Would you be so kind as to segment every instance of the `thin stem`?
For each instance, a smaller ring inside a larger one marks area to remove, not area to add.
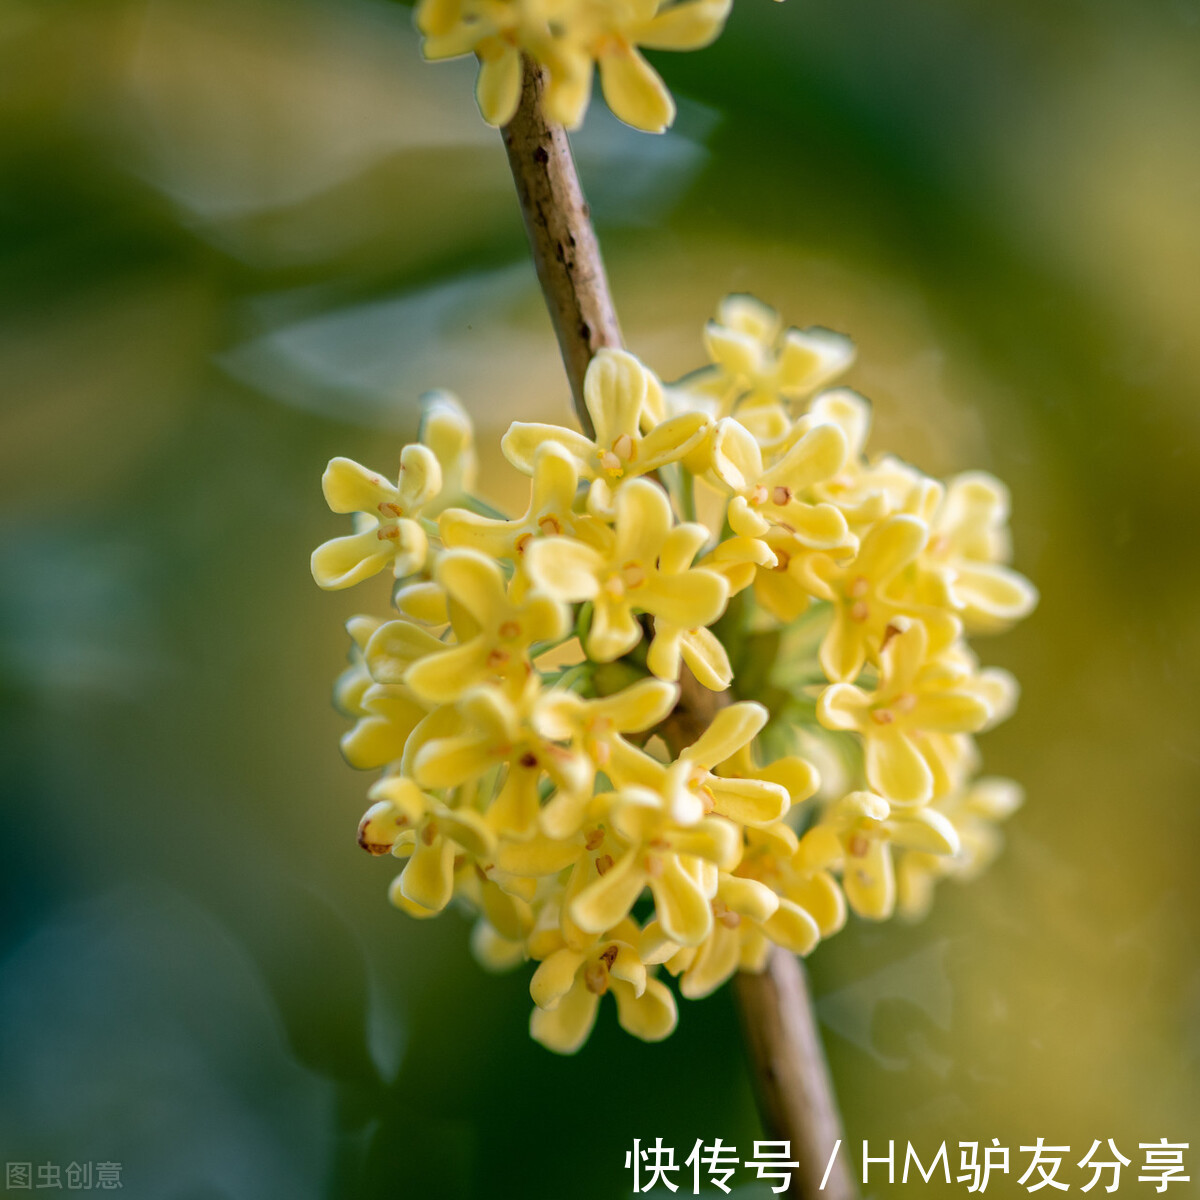
[[[503,135],[537,271],[561,351],[582,429],[590,438],[595,433],[583,399],[583,382],[587,367],[598,348],[621,346],[620,332],[598,244],[564,129],[545,122],[540,101],[544,84],[537,65],[525,59],[520,106]],[[822,1192],[820,1186],[829,1154],[840,1133],[840,1120],[804,976],[795,957],[775,948],[763,976],[740,975],[737,984],[749,1055],[764,1122],[772,1137],[791,1140],[794,1157],[800,1164],[788,1193],[804,1200],[848,1200],[855,1195],[851,1178],[835,1164]],[[684,667],[679,705],[659,730],[674,753],[695,740],[730,696],[709,691]]]
[[[849,1165],[851,1156],[844,1137],[803,965],[796,956],[777,947],[772,949],[766,969],[762,974],[738,973],[736,991],[745,1040],[756,1083],[756,1093],[764,1124],[771,1132],[789,1141],[792,1160],[798,1163],[789,1192],[796,1197],[825,1197],[829,1200],[852,1200],[858,1193]]]
[[[582,429],[589,438],[595,434],[583,397],[583,381],[589,361],[601,347],[621,347],[620,331],[589,209],[583,194],[565,130],[561,126],[548,124],[542,113],[543,78],[537,65],[526,57],[524,63],[521,100],[515,116],[502,132],[540,284],[551,316]]]

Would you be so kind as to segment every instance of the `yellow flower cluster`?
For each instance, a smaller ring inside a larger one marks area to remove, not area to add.
[[[706,46],[720,34],[733,0],[420,0],[415,13],[426,59],[439,60],[475,53],[480,65],[475,95],[486,122],[497,127],[510,122],[519,104],[523,53],[541,65],[546,80],[543,107],[547,119],[575,129],[582,121],[590,98],[594,70],[598,67],[603,93],[612,112],[624,122],[645,131],[662,132],[674,121],[675,107],[668,89],[638,49],[689,50]]]
[[[677,1021],[674,994],[657,975],[662,966],[688,999],[708,995],[738,969],[761,970],[772,944],[803,955],[844,925],[848,908],[870,920],[923,911],[938,878],[971,874],[996,852],[995,825],[1021,802],[1014,783],[976,778],[975,735],[1011,712],[1017,688],[1007,672],[980,668],[963,635],[1001,630],[1033,609],[1033,587],[1007,566],[1007,494],[994,478],[971,472],[941,485],[895,457],[866,457],[869,405],[850,390],[825,387],[853,358],[849,342],[822,331],[782,330],[777,314],[752,298],[730,296],[706,331],[711,365],[668,388],[628,352],[601,350],[590,366],[583,390],[595,437],[555,426],[513,423],[501,445],[510,464],[531,479],[527,511],[507,520],[471,496],[476,468],[469,420],[447,395],[428,405],[419,443],[403,448],[396,484],[346,459],[332,460],[323,481],[333,511],[358,514],[355,533],[320,546],[311,564],[322,587],[345,588],[389,566],[398,580],[392,617],[352,619],[352,665],[337,684],[338,705],[356,720],[342,744],[352,766],[381,771],[358,835],[367,851],[404,860],[390,897],[412,916],[431,917],[453,903],[474,915],[476,955],[494,969],[534,961],[532,1036],[566,1054],[586,1040],[605,992],[614,994],[620,1025],[647,1041],[668,1036]],[[691,706],[679,707],[684,669]]]

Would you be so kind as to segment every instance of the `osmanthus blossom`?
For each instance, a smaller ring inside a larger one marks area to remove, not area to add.
[[[641,479],[628,483],[617,494],[612,528],[602,528],[598,546],[568,537],[544,539],[528,547],[524,556],[525,568],[534,587],[559,602],[586,601],[592,604],[591,622],[583,642],[591,659],[608,663],[631,651],[644,637],[636,615],[645,614],[689,630],[710,625],[723,613],[728,597],[728,582],[717,572],[689,566],[696,553],[708,538],[708,530],[696,523],[675,523],[667,494],[657,485]],[[657,637],[650,643],[648,663],[656,676],[675,678],[679,669],[679,655],[656,653]]]
[[[582,122],[590,98],[594,68],[598,67],[604,96],[613,113],[626,123],[649,132],[662,132],[674,121],[675,105],[666,86],[638,49],[690,51],[707,45],[720,34],[733,0],[420,0],[415,15],[426,59],[439,60],[475,53],[480,63],[475,94],[484,120],[497,127],[508,123],[516,111],[520,95],[523,53],[541,65],[545,76],[544,107],[547,118],[573,129]]]
[[[895,868],[898,908],[903,916],[913,919],[926,915],[932,904],[935,886],[939,880],[947,878],[965,882],[975,878],[1000,852],[1002,839],[996,826],[1013,814],[1023,803],[1023,790],[1014,781],[995,777],[979,778],[955,793],[935,802],[933,808],[951,822],[959,838],[960,852],[950,857],[918,848],[905,849],[898,854]]]
[[[1037,593],[1009,564],[1007,492],[992,477],[969,471],[942,484],[892,455],[869,456],[870,405],[847,387],[826,387],[853,358],[848,342],[820,331],[789,331],[767,306],[741,296],[725,301],[708,333],[709,367],[670,386],[625,351],[600,351],[583,388],[594,437],[557,425],[514,423],[501,443],[510,465],[530,479],[526,511],[510,520],[475,494],[475,440],[461,406],[442,393],[428,400],[419,442],[404,448],[396,484],[342,458],[326,474],[326,496],[335,512],[357,512],[358,530],[314,554],[313,574],[324,587],[348,587],[389,566],[396,579],[390,613],[366,612],[350,619],[351,662],[336,686],[337,705],[354,723],[342,741],[350,765],[379,773],[359,838],[369,852],[403,862],[388,895],[400,909],[423,918],[454,907],[473,918],[472,949],[489,970],[533,965],[531,1035],[562,1054],[582,1046],[609,991],[624,1029],[652,1042],[677,1024],[676,996],[702,998],[739,970],[762,971],[772,946],[806,955],[854,916],[872,921],[923,912],[939,879],[969,877],[997,853],[997,826],[1021,800],[1015,784],[979,778],[978,735],[1012,713],[1018,689],[1009,673],[982,666],[964,635],[1002,630],[1032,609]],[[691,704],[707,690],[713,714],[698,725]]]
[[[650,973],[656,963],[644,960],[639,949],[642,940],[641,931],[635,922],[627,918],[618,923],[585,952],[564,945],[548,954],[541,962],[531,979],[530,992],[537,1006],[531,1016],[530,1031],[535,1040],[560,1053],[573,1053],[584,1043],[594,1025],[601,997],[611,992],[616,1003],[618,1021],[625,1030],[646,1041],[660,1041],[674,1031],[677,1020],[676,1002],[670,990]]]
[[[718,418],[733,415],[768,446],[776,444],[791,427],[791,409],[795,402],[810,396],[852,366],[855,350],[851,340],[825,329],[784,329],[779,313],[751,296],[738,293],[725,298],[719,305],[716,318],[708,322],[703,338],[712,364],[681,382],[687,393],[704,399],[704,405]]]
[[[886,640],[879,654],[879,680],[870,693],[852,684],[836,683],[822,691],[817,711],[818,719],[829,728],[858,732],[865,749],[865,775],[870,786],[896,806],[923,805],[935,797],[935,777],[916,736],[932,733],[960,734],[978,732],[993,713],[986,699],[986,685],[976,687],[957,662],[930,659],[926,628],[920,621],[898,616],[888,627]]]
[[[624,351],[601,349],[589,365],[584,382],[584,401],[595,430],[594,438],[555,425],[513,422],[500,445],[510,463],[525,474],[533,474],[538,450],[547,443],[559,446],[575,459],[581,478],[591,481],[588,510],[608,519],[613,513],[613,496],[621,485],[681,459],[704,440],[712,423],[703,412],[684,413],[667,420],[655,421],[652,414],[661,408],[655,396],[662,391],[658,379],[635,358]],[[645,422],[653,426],[643,433]]]

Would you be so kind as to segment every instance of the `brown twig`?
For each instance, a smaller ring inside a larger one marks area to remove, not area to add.
[[[544,82],[536,65],[525,59],[520,106],[503,135],[537,271],[571,385],[578,417],[587,436],[595,435],[583,398],[583,380],[589,362],[600,347],[620,347],[621,337],[598,244],[564,129],[545,122],[540,103]],[[739,975],[737,987],[748,1050],[764,1122],[771,1136],[789,1140],[798,1164],[789,1192],[793,1197],[848,1200],[856,1194],[851,1178],[841,1167],[840,1153],[822,1192],[820,1186],[828,1158],[840,1133],[840,1120],[804,975],[796,957],[775,948],[763,975]],[[660,731],[674,752],[694,741],[728,700],[728,693],[713,693],[699,684],[685,666],[682,673],[680,702]]]
[[[789,1142],[793,1160],[798,1163],[790,1193],[799,1197],[825,1196],[831,1200],[853,1200],[858,1191],[848,1165],[851,1160],[844,1138],[803,966],[795,956],[775,946],[763,974],[738,973],[736,991],[747,1049],[752,1064],[758,1102],[766,1128]],[[826,1170],[839,1139],[842,1143],[826,1176]]]
[[[588,437],[594,436],[591,419],[583,400],[583,381],[589,361],[600,347],[621,347],[620,331],[589,209],[583,194],[565,130],[559,125],[548,125],[542,113],[543,78],[537,65],[525,58],[521,99],[516,115],[502,132],[540,284],[553,322],[581,426]]]

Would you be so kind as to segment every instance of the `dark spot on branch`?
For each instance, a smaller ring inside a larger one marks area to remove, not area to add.
[[[549,160],[549,155],[547,151],[544,147],[539,145],[535,150],[533,154],[534,160],[541,165],[546,165]]]

